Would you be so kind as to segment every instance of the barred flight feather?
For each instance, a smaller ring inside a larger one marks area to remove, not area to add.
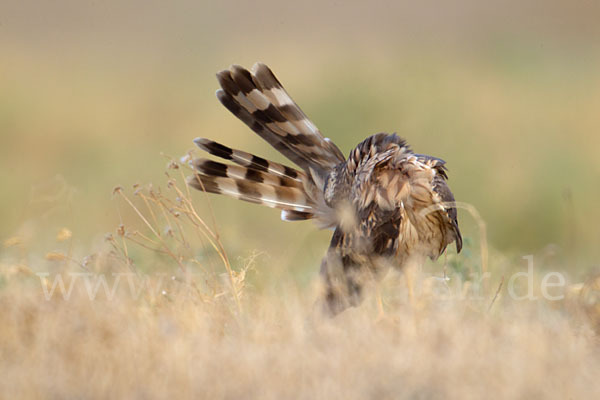
[[[254,75],[247,70],[234,64],[230,69],[219,72],[217,76],[223,92],[217,92],[218,99],[235,115],[274,147],[309,173],[311,169],[325,178],[328,169],[344,161],[343,154],[331,141],[327,141],[314,125],[294,102],[268,68],[263,64],[257,64],[254,68]]]
[[[278,175],[262,171],[257,169],[225,164],[206,159],[197,159],[192,162],[195,168],[204,175],[218,177],[228,177],[276,186],[287,187],[294,187],[299,189],[303,188],[302,183],[283,175]]]
[[[188,177],[188,184],[196,189],[216,194],[223,194],[237,199],[281,209],[308,212],[313,209],[309,199],[305,195],[301,189],[290,187],[285,187],[265,184],[241,179],[208,175],[199,173],[195,175]]]
[[[302,172],[281,164],[271,161],[265,159],[237,149],[233,149],[211,140],[203,138],[196,138],[194,142],[198,147],[211,154],[224,159],[233,161],[239,165],[261,171],[269,172],[269,173],[285,177],[301,182],[305,174]]]

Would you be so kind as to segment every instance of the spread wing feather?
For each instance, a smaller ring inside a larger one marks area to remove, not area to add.
[[[230,160],[239,165],[250,168],[254,170],[267,172],[279,176],[284,177],[301,182],[306,178],[306,174],[293,168],[259,157],[243,151],[231,148],[211,140],[203,138],[195,138],[194,143],[201,149],[211,154],[226,160]]]
[[[188,184],[195,189],[217,194],[221,194],[241,200],[284,210],[289,210],[308,213],[313,209],[310,199],[308,199],[303,190],[295,187],[288,187],[278,186],[225,176],[216,176],[211,173],[207,174],[199,172],[192,176],[188,177]]]
[[[258,63],[254,67],[252,72],[234,64],[229,70],[224,70],[218,73],[217,77],[222,88],[216,93],[222,104],[260,136],[288,158],[310,174],[317,174],[318,178],[313,176],[315,183],[323,182],[330,170],[338,164],[344,161],[343,154],[332,142],[326,139],[290,97],[269,68],[263,64]]]
[[[274,186],[291,187],[302,190],[303,186],[301,182],[290,178],[286,176],[282,176],[256,169],[222,163],[206,159],[200,158],[193,161],[194,167],[201,173],[208,176],[223,177],[228,177],[252,182],[263,183]]]
[[[221,194],[238,199],[275,208],[282,209],[282,219],[289,221],[304,220],[314,218],[315,202],[306,190],[306,183],[307,177],[305,173],[272,161],[235,149],[230,148],[214,141],[197,137],[195,141],[196,145],[207,152],[223,159],[232,161],[236,164],[229,164],[202,158],[195,159],[190,164],[197,170],[195,175],[188,177],[188,184],[196,189],[210,193]]]

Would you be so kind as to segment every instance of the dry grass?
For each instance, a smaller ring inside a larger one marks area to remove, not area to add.
[[[311,320],[309,305],[294,294],[286,298],[266,296],[244,300],[244,312],[236,315],[217,305],[208,305],[191,296],[183,300],[133,301],[123,296],[111,301],[89,301],[85,295],[74,295],[70,301],[56,300],[47,302],[39,295],[13,290],[2,294],[0,302],[4,311],[0,317],[2,392],[6,398],[294,398],[487,398],[596,398],[600,392],[596,374],[600,365],[597,344],[589,334],[573,328],[564,317],[552,313],[540,318],[539,310],[503,310],[492,317],[474,310],[470,304],[458,301],[430,305],[416,312],[403,306],[390,311],[386,319],[377,321],[367,307],[350,311],[333,320]]]
[[[0,393],[7,398],[273,398],[341,399],[432,398],[597,398],[600,394],[597,372],[600,368],[600,353],[592,319],[598,316],[598,282],[570,288],[576,293],[563,302],[511,301],[498,281],[480,296],[475,281],[455,274],[450,284],[431,275],[421,277],[416,303],[409,305],[402,276],[392,274],[373,291],[383,295],[385,315],[379,315],[374,294],[360,308],[348,310],[334,319],[323,318],[314,310],[319,288],[283,284],[275,290],[260,291],[248,284],[248,276],[254,273],[251,260],[231,266],[204,198],[193,203],[183,182],[184,166],[169,160],[166,189],[150,186],[115,189],[116,202],[133,211],[137,218],[125,221],[108,237],[102,249],[80,260],[72,254],[72,232],[62,228],[55,237],[61,249],[45,254],[52,275],[39,278],[31,270],[39,271],[25,255],[4,261],[0,299]],[[73,272],[83,274],[76,278],[71,295],[66,299],[56,290],[48,301],[43,293],[51,289],[56,276],[64,276],[67,289]],[[97,296],[90,296],[100,276],[106,278],[108,289],[115,287],[114,295],[98,286]],[[25,246],[17,237],[6,241],[4,246],[17,252]],[[210,217],[202,218],[198,206]]]

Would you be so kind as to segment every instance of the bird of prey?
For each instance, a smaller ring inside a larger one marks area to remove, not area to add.
[[[280,209],[282,221],[314,220],[320,228],[334,228],[329,249],[320,266],[324,285],[324,308],[333,315],[360,302],[366,280],[376,278],[391,265],[401,269],[410,261],[423,262],[426,258],[437,259],[453,241],[459,253],[462,243],[453,195],[447,184],[447,170],[443,159],[414,153],[403,139],[394,134],[378,133],[367,138],[356,146],[346,158],[337,146],[323,135],[292,99],[269,68],[258,62],[250,71],[236,64],[216,74],[221,88],[216,93],[217,98],[232,113],[299,168],[283,165],[221,144],[207,138],[196,138],[195,144],[208,153],[230,162],[219,162],[207,159],[194,159],[195,175],[188,177],[188,184],[196,189]]]

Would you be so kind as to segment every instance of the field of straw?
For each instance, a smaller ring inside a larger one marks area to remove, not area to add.
[[[455,254],[422,273],[417,281],[415,298],[409,300],[403,275],[392,272],[381,283],[370,286],[370,297],[361,307],[344,312],[333,319],[320,313],[318,285],[279,284],[276,288],[259,290],[251,283],[260,273],[256,255],[231,263],[216,229],[199,215],[187,187],[181,185],[184,165],[169,161],[165,189],[152,186],[115,187],[113,195],[134,212],[138,219],[118,226],[114,233],[105,235],[103,249],[78,260],[72,253],[73,233],[65,227],[56,233],[58,250],[45,253],[45,264],[52,272],[36,272],[24,261],[3,265],[0,324],[0,390],[4,398],[324,398],[362,399],[367,398],[595,398],[600,392],[597,373],[600,369],[598,333],[600,329],[600,276],[566,287],[558,300],[541,296],[539,289],[531,289],[537,300],[516,300],[504,295],[504,277],[459,270],[470,267]],[[4,246],[19,254],[28,246],[17,236],[5,241]],[[482,268],[490,263],[485,245],[478,264]],[[492,266],[502,262],[493,254]],[[530,289],[520,286],[520,294]]]
[[[136,0],[116,3],[59,1],[48,3],[17,2],[0,6],[0,188],[0,399],[163,399],[361,399],[600,398],[600,184],[600,49],[597,5],[508,0],[501,11],[486,3],[462,0],[451,6],[389,2],[300,2],[292,8],[276,0],[229,4],[181,1],[174,5]],[[283,223],[275,210],[191,190],[185,184],[189,159],[200,155],[191,140],[203,136],[281,162],[285,160],[216,101],[214,72],[236,62],[249,68],[256,60],[267,63],[308,116],[346,153],[373,132],[398,132],[418,152],[444,158],[448,163],[451,188],[460,204],[459,221],[465,241],[460,255],[452,247],[438,261],[423,264],[410,299],[403,271],[390,271],[381,282],[371,284],[362,305],[329,319],[320,312],[319,266],[332,232],[318,230],[309,222]]]

